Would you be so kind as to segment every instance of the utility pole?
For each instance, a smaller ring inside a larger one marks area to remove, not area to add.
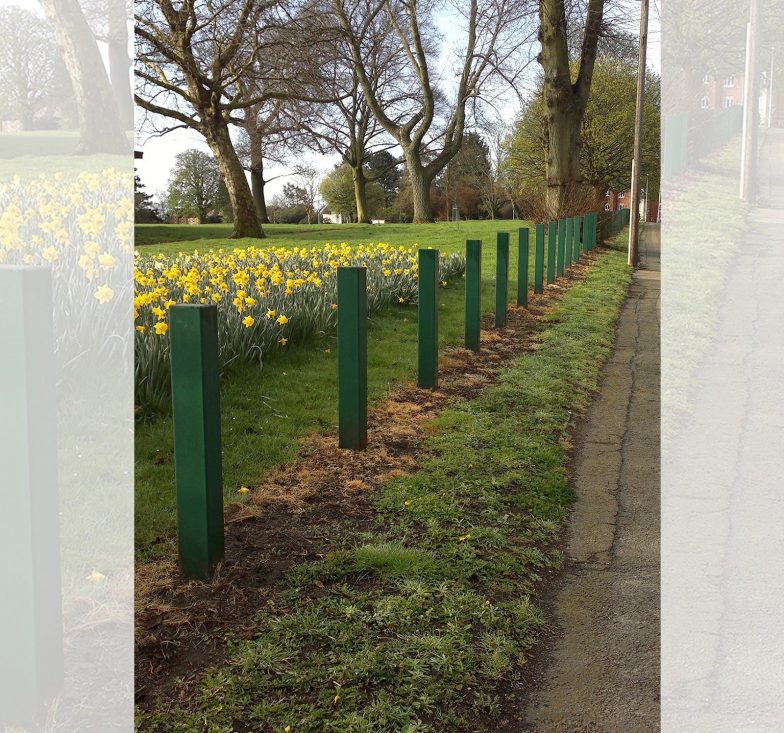
[[[771,51],[771,58],[767,92],[767,117],[766,124],[767,128],[772,128],[773,98],[774,60],[775,51]]]
[[[631,188],[629,246],[628,263],[633,266],[637,266],[639,261],[638,247],[639,239],[639,214],[640,180],[643,125],[644,96],[645,90],[646,62],[649,0],[641,0],[640,31],[638,66],[634,145]]]
[[[744,82],[744,100],[741,157],[740,198],[744,201],[753,202],[756,196],[755,189],[755,177],[757,150],[758,124],[758,93],[759,89],[758,54],[757,50],[759,33],[759,0],[750,0],[749,19],[747,26],[746,47],[746,58]]]

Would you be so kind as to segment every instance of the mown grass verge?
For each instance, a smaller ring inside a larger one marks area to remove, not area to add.
[[[556,540],[572,495],[566,472],[570,426],[587,405],[613,341],[615,325],[630,277],[623,252],[611,251],[599,259],[585,281],[574,285],[551,313],[537,349],[522,355],[476,398],[445,409],[436,420],[436,431],[424,444],[419,471],[386,484],[372,497],[377,516],[372,530],[361,532],[319,562],[296,565],[288,572],[274,601],[258,613],[254,638],[230,640],[230,663],[207,671],[189,705],[180,709],[161,699],[159,709],[138,714],[138,731],[180,733],[197,730],[302,732],[471,731],[492,729],[492,721],[502,714],[500,695],[520,678],[528,650],[545,620],[536,604],[537,584],[544,572],[560,563]]]

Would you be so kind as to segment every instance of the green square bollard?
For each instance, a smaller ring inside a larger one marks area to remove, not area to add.
[[[589,235],[589,244],[588,249],[589,251],[593,250],[597,243],[598,237],[598,214],[594,212],[590,214]]]
[[[543,293],[544,275],[544,261],[545,239],[545,223],[535,225],[534,282],[534,293],[539,294]]]
[[[517,305],[525,307],[528,305],[528,281],[529,259],[529,228],[520,228],[518,231],[518,262],[517,295]]]
[[[570,220],[562,220],[564,219],[558,221],[558,234],[557,257],[557,276],[561,277],[564,273],[565,249],[567,237],[570,237]]]
[[[505,327],[507,320],[508,286],[509,260],[509,233],[505,232],[498,232],[497,238],[496,275],[495,320],[495,327],[500,328]]]
[[[571,267],[572,261],[573,246],[575,233],[574,228],[574,218],[567,220],[571,226],[567,225],[567,231],[565,247],[565,255],[564,268],[565,270]]]
[[[481,319],[481,254],[482,244],[481,240],[468,240],[466,244],[466,268],[465,291],[465,347],[470,350],[479,351],[480,347]]]
[[[3,596],[0,607],[0,729],[39,729],[34,724],[63,686],[63,656],[57,448],[52,284],[50,268],[0,266],[0,341],[3,350],[0,360],[0,464],[4,476],[0,484],[0,584]]]
[[[551,284],[555,282],[556,262],[556,255],[557,221],[551,221],[548,225],[547,279],[547,283]]]
[[[224,558],[224,535],[217,316],[217,306],[185,303],[172,306],[169,310],[170,332],[170,347],[177,515],[180,566],[185,577],[206,580],[210,578],[215,565]]]
[[[364,450],[367,446],[367,292],[365,267],[339,267],[337,283],[338,289],[338,377],[339,399],[339,447],[356,450]]]
[[[593,221],[594,213],[590,213],[586,215],[585,221],[583,241],[583,251],[587,252],[591,250],[591,245]]]
[[[438,317],[439,249],[420,249],[418,253],[419,273],[418,294],[418,386],[427,389],[436,389],[438,385]]]
[[[578,216],[575,217],[575,233],[573,253],[573,261],[579,264],[582,235],[581,237],[582,229],[581,224],[584,224],[584,217]]]

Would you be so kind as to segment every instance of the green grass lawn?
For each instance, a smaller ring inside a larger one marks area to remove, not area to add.
[[[545,621],[537,603],[537,580],[560,561],[554,541],[573,494],[567,480],[568,427],[587,405],[613,341],[615,324],[630,279],[624,251],[613,251],[600,258],[584,282],[572,286],[551,314],[538,349],[521,354],[478,397],[449,406],[437,417],[434,434],[423,442],[418,471],[389,481],[373,494],[376,523],[332,542],[336,548],[319,561],[294,564],[248,626],[251,632],[228,641],[228,664],[203,671],[195,694],[183,709],[163,698],[158,709],[138,715],[137,730],[144,733],[184,733],[196,730],[232,731],[240,720],[242,729],[298,733],[357,733],[375,731],[484,731],[498,715],[515,716],[504,698],[520,679],[527,652]],[[404,309],[388,315],[373,331],[377,344],[382,336],[393,340],[375,354],[371,374],[396,359],[400,365],[387,374],[402,377],[412,362]],[[455,324],[447,315],[445,329],[454,332]],[[318,387],[333,386],[327,377]]]
[[[254,366],[239,366],[221,377],[224,488],[226,501],[239,501],[238,487],[258,485],[269,470],[298,456],[299,440],[312,430],[335,431],[337,420],[337,368],[334,338],[325,338],[317,343],[296,347],[266,363],[261,370]],[[395,245],[431,244],[447,251],[463,251],[465,238],[484,238],[482,312],[494,311],[495,247],[496,233],[525,225],[519,221],[484,221],[422,225],[283,226],[265,241],[263,246],[320,245],[328,241],[345,241],[353,244],[370,241],[386,241]],[[171,418],[165,415],[136,423],[136,542],[141,558],[173,553],[176,527]],[[372,317],[368,337],[369,396],[371,404],[402,383],[416,379],[417,315],[416,306],[396,307]],[[441,290],[439,341],[442,350],[462,341],[464,321],[463,279]],[[179,251],[187,248],[203,250],[218,246],[237,246],[237,240],[203,239],[144,247],[143,251]],[[154,230],[167,236],[189,236],[191,231],[214,234],[215,226],[230,231],[225,225],[182,226],[141,226],[136,226],[137,233]],[[516,233],[512,234],[509,299],[516,298],[515,282],[517,270]],[[529,277],[533,277],[533,262],[529,263]]]
[[[232,229],[230,224],[180,225],[137,225],[134,230],[137,249],[142,252],[161,252],[172,254],[197,250],[251,246],[267,247],[318,246],[328,242],[333,243],[345,242],[351,245],[372,242],[384,242],[394,245],[416,245],[438,247],[446,252],[463,251],[466,239],[481,239],[488,245],[495,243],[497,231],[515,232],[520,226],[529,226],[530,222],[518,220],[482,220],[477,221],[443,222],[422,225],[406,224],[389,224],[379,225],[347,224],[295,225],[271,224],[263,227],[267,236],[263,239],[229,239]]]
[[[75,175],[83,171],[95,172],[111,168],[119,170],[127,170],[130,177],[132,166],[132,160],[129,147],[129,155],[74,155],[78,142],[79,135],[77,130],[56,130],[54,131],[31,131],[7,133],[0,133],[0,181],[18,176],[24,180],[37,177],[41,175],[48,176],[58,172]]]

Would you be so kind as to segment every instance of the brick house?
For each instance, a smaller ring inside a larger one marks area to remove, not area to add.
[[[742,72],[719,77],[709,74],[704,74],[702,82],[702,94],[700,102],[701,108],[706,110],[725,109],[743,105],[744,97],[744,75]]]
[[[630,198],[630,192],[627,190],[615,192],[608,189],[605,194],[605,199],[604,210],[607,212],[615,212],[629,208]],[[655,222],[659,220],[659,199],[647,200],[647,212],[644,221]]]

